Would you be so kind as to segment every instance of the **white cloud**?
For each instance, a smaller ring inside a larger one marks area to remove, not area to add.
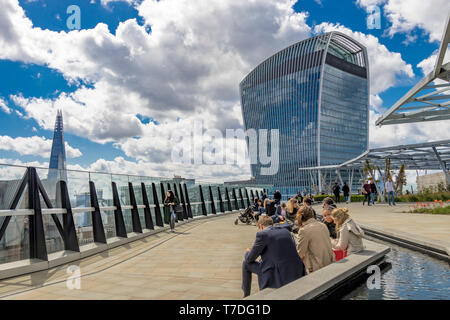
[[[380,112],[380,107],[382,106],[383,102],[383,101],[379,95],[378,94],[376,95],[371,94],[370,97],[370,106],[375,110],[378,112]]]
[[[398,33],[405,33],[407,38],[405,43],[414,42],[418,35],[411,34],[415,28],[420,28],[428,35],[430,41],[440,41],[442,36],[450,6],[448,0],[432,0],[427,1],[419,0],[357,0],[357,5],[366,8],[375,5],[383,6],[382,11],[391,24],[386,33],[391,37]]]
[[[99,160],[90,166],[91,170],[104,168],[108,171],[170,176],[174,173],[189,176],[219,177],[226,176],[249,177],[249,166],[184,166],[172,163],[166,156],[170,148],[169,133],[185,130],[193,119],[203,120],[206,128],[242,128],[238,84],[247,73],[267,57],[291,44],[311,36],[311,28],[305,23],[309,13],[292,10],[295,0],[222,1],[146,0],[136,6],[146,25],[140,26],[134,18],[121,23],[113,35],[105,24],[99,23],[94,29],[55,32],[34,27],[16,0],[0,0],[0,48],[0,59],[16,60],[48,66],[59,71],[71,82],[90,83],[71,93],[61,93],[54,99],[13,96],[9,97],[23,110],[24,117],[35,119],[41,128],[52,130],[57,109],[63,109],[66,131],[100,143],[112,142],[128,156],[138,160],[134,162],[118,157],[113,161]],[[379,93],[395,85],[403,78],[413,78],[412,66],[403,61],[399,53],[391,52],[374,37],[337,25],[323,23],[316,27],[315,32],[324,32],[336,29],[353,37],[368,47],[371,73],[371,105],[378,110],[382,103]],[[136,114],[156,120],[161,124],[142,124]],[[152,33],[145,31],[149,25]],[[111,1],[102,1],[105,6]]]
[[[437,121],[417,123],[413,123],[406,125],[402,124],[394,125],[388,125],[380,127],[375,126],[375,120],[379,118],[382,114],[370,109],[370,119],[369,132],[370,140],[369,142],[370,148],[389,146],[404,144],[410,144],[424,142],[443,140],[447,139],[450,135],[450,127],[446,121]]]
[[[362,7],[368,7],[376,5],[379,5],[385,2],[387,0],[357,0],[356,3],[358,5]]]
[[[419,63],[418,62],[417,67],[421,69],[423,74],[426,75],[430,73],[435,67],[436,62],[437,58],[438,50],[436,50],[436,51],[427,58],[426,58]],[[447,48],[447,49],[446,53],[444,57],[443,64],[444,64],[450,61],[450,49]]]
[[[1,98],[0,99],[0,109],[4,112],[8,114],[11,114],[11,110],[8,106],[5,100]]]
[[[0,150],[5,150],[18,152],[21,155],[31,155],[40,156],[44,158],[49,158],[51,150],[52,140],[37,136],[27,137],[19,137],[13,138],[9,136],[0,136]],[[66,156],[69,158],[73,158],[80,157],[82,154],[80,150],[72,147],[65,141],[66,151]]]
[[[12,96],[10,97],[16,104],[24,109],[27,117],[35,119],[42,128],[49,130],[53,129],[56,112],[59,108],[63,110],[64,123],[65,131],[71,132],[78,135],[100,143],[115,141],[125,138],[141,135],[143,126],[136,115],[140,110],[140,106],[146,102],[135,93],[127,92],[123,88],[109,85],[107,82],[101,81],[95,84],[94,88],[88,88],[84,86],[72,93],[62,93],[55,99],[31,98],[25,98],[21,96]]]
[[[410,0],[406,1],[400,0],[389,0],[384,7],[385,14],[392,24],[388,32],[391,36],[397,33],[409,33],[416,27],[423,29],[429,36],[430,41],[440,41],[441,39],[450,7],[450,3],[446,0],[435,0],[431,1],[415,0]]]
[[[316,33],[327,32],[335,30],[350,36],[365,46],[366,46],[368,52],[370,79],[370,85],[371,95],[376,95],[394,86],[403,78],[412,78],[414,75],[411,65],[406,63],[402,58],[400,53],[389,51],[386,46],[380,43],[378,38],[372,35],[367,35],[363,33],[354,31],[339,24],[323,23],[316,26],[314,30]]]
[[[108,4],[116,2],[125,2],[129,4],[132,4],[137,1],[133,0],[100,0],[100,2],[104,7],[108,6]],[[96,3],[92,1],[91,1],[90,3]]]
[[[34,28],[16,1],[8,1],[2,13],[6,27],[4,32],[0,33],[0,45],[5,44],[7,50],[0,52],[0,58],[43,64],[60,71],[70,81],[82,80],[94,83],[94,89],[81,88],[69,96],[63,93],[55,100],[14,98],[27,112],[27,116],[34,118],[44,127],[51,128],[44,123],[48,120],[50,107],[70,103],[72,109],[81,111],[80,105],[85,105],[88,115],[83,112],[66,112],[67,130],[79,134],[88,133],[88,137],[96,141],[108,141],[117,139],[122,133],[124,138],[133,135],[139,135],[140,127],[134,119],[129,130],[116,130],[115,126],[124,122],[123,113],[138,114],[161,121],[185,117],[197,113],[209,113],[211,126],[224,123],[236,126],[241,122],[240,115],[235,115],[231,112],[239,98],[238,83],[251,69],[268,56],[294,42],[304,39],[310,35],[310,28],[306,23],[307,13],[295,13],[292,7],[294,0],[267,0],[244,2],[236,0],[226,1],[154,1],[146,0],[138,7],[139,13],[152,28],[151,35],[133,19],[120,23],[115,35],[111,34],[105,24],[99,24],[93,29],[67,32],[56,32]],[[98,130],[96,121],[84,121],[94,115],[98,118],[107,113],[115,124],[108,128]],[[108,100],[100,103],[106,97],[111,96]]]

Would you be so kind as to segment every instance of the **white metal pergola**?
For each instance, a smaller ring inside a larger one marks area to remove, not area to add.
[[[450,177],[448,164],[450,164],[450,139],[431,142],[385,147],[369,149],[357,157],[340,164],[301,168],[298,169],[312,172],[317,171],[325,171],[329,172],[335,171],[342,184],[342,179],[340,174],[341,170],[347,170],[352,178],[355,170],[361,171],[367,159],[372,166],[376,166],[381,175],[381,170],[385,165],[386,158],[390,158],[390,165],[392,169],[399,169],[402,164],[405,164],[407,170],[442,170],[446,177],[447,183],[450,184]],[[350,185],[353,183],[350,180]]]
[[[430,121],[443,120],[450,119],[450,62],[443,64],[449,43],[450,37],[450,12],[449,12],[436,61],[434,69],[419,82],[402,97],[386,112],[375,122],[377,126],[406,123]]]

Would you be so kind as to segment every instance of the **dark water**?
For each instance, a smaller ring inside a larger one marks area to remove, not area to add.
[[[373,240],[391,247],[391,251],[386,256],[386,260],[392,264],[392,268],[381,275],[381,289],[368,289],[365,282],[341,299],[345,300],[446,300],[450,300],[450,266],[447,262],[433,258],[424,254],[378,240]]]

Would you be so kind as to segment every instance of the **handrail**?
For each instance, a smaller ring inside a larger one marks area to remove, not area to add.
[[[0,217],[15,216],[34,215],[34,210],[32,209],[10,209],[8,210],[0,210]]]
[[[0,241],[6,236],[11,237],[11,232],[21,232],[18,230],[6,229],[13,216],[29,216],[30,240],[29,258],[47,261],[48,255],[45,243],[47,229],[44,227],[52,220],[63,241],[65,250],[78,252],[84,237],[79,238],[77,226],[80,222],[80,215],[89,213],[87,217],[81,217],[88,219],[92,233],[90,237],[97,243],[106,244],[110,228],[116,228],[116,236],[126,238],[128,229],[125,224],[124,215],[131,216],[133,232],[139,234],[145,229],[151,230],[164,225],[160,209],[166,206],[158,200],[158,192],[165,189],[158,190],[153,181],[151,185],[151,196],[149,200],[146,183],[129,177],[127,186],[120,184],[120,194],[113,176],[111,176],[112,198],[98,199],[95,184],[90,177],[86,176],[86,182],[89,182],[89,193],[83,194],[82,203],[90,202],[90,206],[76,206],[80,203],[78,198],[75,194],[76,201],[70,196],[66,180],[53,181],[56,188],[47,188],[48,180],[44,183],[40,179],[35,167],[26,167],[26,170],[19,184],[15,183],[15,192],[8,190],[8,196],[13,195],[8,206],[0,210],[0,217],[4,217],[0,224]],[[189,194],[192,189],[181,183],[174,183],[175,191],[179,190],[179,194],[184,213],[180,220],[213,214],[224,211],[221,193],[225,190],[228,203],[228,188],[217,186],[218,195],[219,199],[215,199],[211,185],[205,187],[204,192],[200,184],[192,196],[198,191],[201,201],[190,202]],[[105,211],[114,211],[114,221],[107,219],[105,226],[103,220]],[[242,195],[237,200],[235,190],[231,185],[229,190],[233,192],[234,201],[248,199]],[[248,188],[258,190],[262,187],[254,185]],[[50,191],[53,195],[56,190],[56,199],[49,196]],[[105,203],[109,205],[101,207],[99,203]],[[196,213],[192,214],[191,208],[195,208]],[[136,176],[145,180],[146,176]],[[235,208],[243,206],[236,203]],[[24,206],[26,204],[26,209],[17,209]],[[24,204],[21,199],[28,199]],[[209,199],[205,199],[203,191]],[[216,210],[216,206],[220,207],[220,211]],[[63,219],[58,215],[65,215]],[[122,206],[122,200],[126,203]]]
[[[42,209],[42,214],[44,215],[61,214],[67,214],[67,209],[61,208],[53,208],[49,209]]]

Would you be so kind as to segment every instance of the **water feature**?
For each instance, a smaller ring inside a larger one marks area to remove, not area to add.
[[[386,256],[386,260],[393,266],[381,275],[381,289],[368,289],[365,282],[358,286],[354,290],[342,297],[343,300],[450,300],[450,263],[433,258],[427,255],[375,239],[370,240],[390,246],[391,250]]]

